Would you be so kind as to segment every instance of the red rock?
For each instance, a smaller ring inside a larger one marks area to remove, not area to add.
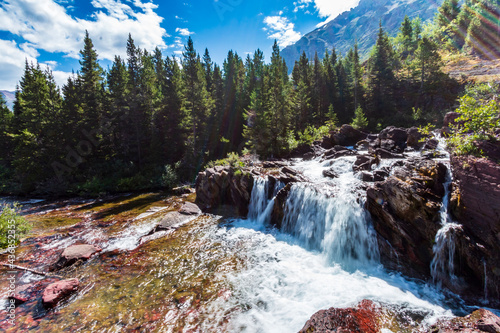
[[[328,333],[332,332],[348,332],[371,333],[378,333],[380,328],[379,322],[380,312],[380,307],[371,301],[367,300],[363,300],[357,307],[353,308],[337,309],[339,308],[331,308],[327,310],[322,310],[313,315],[309,321],[305,325],[299,333],[320,332]]]
[[[43,293],[42,298],[43,304],[48,307],[53,307],[57,305],[61,300],[70,295],[74,292],[78,290],[79,284],[79,280],[75,278],[74,279],[62,280],[51,284],[47,286]]]
[[[486,332],[491,333],[496,333],[500,332],[500,318],[488,310],[480,309],[467,316],[455,318],[451,320],[444,321],[440,321],[435,325],[431,327],[431,332],[448,333],[460,332],[465,333],[482,333]]]

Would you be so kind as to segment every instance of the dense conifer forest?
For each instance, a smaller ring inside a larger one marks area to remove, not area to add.
[[[101,193],[163,188],[168,189],[181,182],[192,182],[197,173],[210,161],[224,158],[230,153],[255,154],[263,158],[286,156],[300,145],[310,143],[345,123],[367,131],[378,131],[389,125],[410,127],[439,122],[444,114],[455,107],[463,86],[442,72],[442,54],[462,52],[492,58],[499,56],[499,1],[466,1],[461,7],[458,0],[445,0],[434,21],[428,25],[405,17],[397,37],[390,39],[380,24],[377,42],[368,59],[360,59],[357,44],[346,54],[339,54],[333,49],[310,60],[304,55],[294,64],[291,76],[276,41],[268,63],[260,50],[244,58],[230,50],[222,66],[212,62],[208,49],[199,53],[190,37],[181,58],[164,57],[158,48],[151,53],[136,46],[130,34],[127,43],[127,59],[116,56],[109,70],[102,69],[90,35],[86,33],[80,59],[81,67],[60,89],[57,85],[50,70],[36,63],[26,62],[24,73],[17,88],[13,114],[0,95],[0,192],[13,194],[66,195],[97,195]]]

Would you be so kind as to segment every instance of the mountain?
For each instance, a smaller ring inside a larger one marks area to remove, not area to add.
[[[346,55],[357,39],[361,59],[366,59],[376,40],[380,20],[384,29],[391,36],[395,36],[406,14],[411,18],[419,16],[423,22],[433,18],[443,0],[432,1],[426,0],[361,0],[358,6],[342,14],[326,24],[302,37],[298,42],[283,49],[282,53],[290,72],[293,68],[295,61],[299,59],[301,53],[305,51],[309,59],[313,59],[316,51],[321,59],[327,48],[330,52],[333,46],[339,54]]]
[[[7,103],[8,108],[11,110],[13,110],[13,107],[15,99],[15,92],[5,91],[6,90],[1,90],[0,93],[2,93]]]

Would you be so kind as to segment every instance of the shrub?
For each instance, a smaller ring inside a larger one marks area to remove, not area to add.
[[[217,160],[208,162],[206,166],[206,168],[212,168],[216,166],[229,166],[237,168],[241,168],[245,166],[244,162],[242,161],[237,153],[231,152],[232,153],[228,153],[227,157],[224,159]]]
[[[355,129],[365,129],[368,125],[368,121],[361,107],[358,107],[355,111],[355,116],[351,124]]]
[[[31,224],[23,217],[18,213],[18,205],[14,204],[13,206],[5,205],[0,205],[1,210],[0,219],[0,248],[4,249],[10,246],[14,246],[18,244],[22,238],[24,236],[28,233],[31,228]]]
[[[170,165],[166,165],[164,168],[164,172],[162,173],[160,181],[160,185],[166,190],[170,190],[176,186],[178,182],[178,177],[176,173],[174,168]]]
[[[467,94],[460,99],[460,107],[455,111],[460,114],[452,128],[455,131],[448,141],[449,145],[453,147],[455,152],[460,155],[468,154],[479,155],[483,153],[477,149],[474,142],[480,140],[490,140],[495,138],[494,132],[500,126],[499,113],[499,106],[496,101],[492,99],[488,101],[474,98],[471,94]]]

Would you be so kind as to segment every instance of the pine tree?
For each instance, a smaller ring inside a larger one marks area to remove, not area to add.
[[[10,136],[13,114],[8,108],[6,102],[2,93],[0,93],[0,167],[5,167],[9,164],[11,160],[12,146],[12,141]]]
[[[387,35],[380,24],[378,37],[369,60],[369,80],[371,113],[368,117],[378,119],[386,117],[390,115],[393,109],[393,87],[395,79],[395,61],[393,48]]]
[[[422,93],[425,88],[431,88],[432,85],[441,74],[441,57],[438,52],[438,47],[435,42],[430,39],[426,37],[423,37],[420,42],[415,54],[414,65],[416,69],[415,72],[419,77],[420,85],[420,89]]]

